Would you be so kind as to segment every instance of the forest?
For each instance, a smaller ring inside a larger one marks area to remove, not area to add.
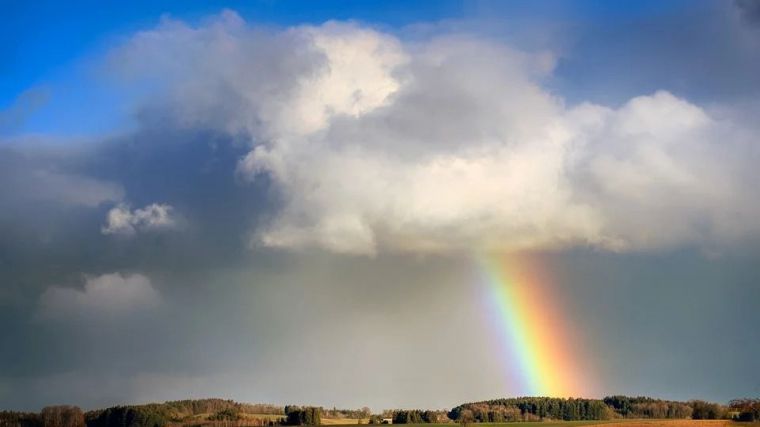
[[[585,399],[538,397],[526,397],[502,399],[463,404],[452,409],[449,413],[449,418],[456,421],[477,422],[536,421],[545,419],[571,421],[582,420],[601,420],[617,418],[652,419],[719,419],[733,416],[737,408],[698,400],[683,402],[664,400],[641,396],[640,397],[618,396],[607,396],[603,399]],[[753,399],[746,399],[741,402],[751,402]],[[755,399],[755,406],[759,401]]]
[[[0,427],[230,427],[343,424],[345,420],[356,420],[360,424],[381,424],[391,422],[395,424],[458,423],[462,424],[557,420],[567,421],[619,419],[730,419],[741,422],[760,421],[760,399],[735,399],[724,405],[698,400],[679,402],[640,396],[634,397],[616,395],[598,399],[534,397],[507,398],[461,404],[448,411],[440,410],[406,409],[388,410],[373,415],[368,408],[355,409],[329,409],[313,406],[250,404],[221,399],[208,399],[173,401],[141,405],[117,406],[85,412],[75,406],[62,405],[45,407],[39,412],[0,411]]]

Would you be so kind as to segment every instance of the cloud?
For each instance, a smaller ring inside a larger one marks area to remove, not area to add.
[[[748,23],[752,24],[756,24],[760,23],[760,1],[754,0],[735,0],[734,3],[739,10],[743,19],[745,19]]]
[[[265,176],[282,203],[267,223],[253,231],[252,244],[291,249],[317,247],[340,253],[373,254],[380,252],[445,252],[495,249],[508,251],[588,246],[618,251],[664,249],[690,245],[711,246],[759,233],[760,198],[752,183],[757,153],[752,147],[753,131],[731,114],[718,115],[664,90],[637,96],[616,107],[585,102],[571,106],[543,86],[557,59],[545,52],[524,52],[496,42],[469,36],[447,35],[411,42],[356,24],[331,23],[268,32],[249,26],[233,12],[227,12],[197,28],[169,19],[153,30],[140,33],[113,54],[127,66],[119,72],[130,80],[164,75],[168,80],[163,104],[149,103],[145,111],[164,110],[177,123],[242,135],[252,148],[237,167],[240,174],[252,181]]]
[[[105,202],[116,202],[122,199],[124,195],[123,187],[118,183],[88,176],[73,168],[65,166],[65,155],[57,160],[50,160],[57,153],[52,149],[23,150],[19,148],[3,147],[0,151],[0,206],[6,205],[18,208],[20,204],[45,202],[58,204],[65,207],[83,206],[93,208]]]
[[[568,86],[556,88],[567,59],[473,36],[443,35],[405,39],[358,24],[332,24],[278,30],[251,25],[228,13],[195,26],[169,20],[131,39],[111,57],[121,66],[112,69],[140,100],[134,129],[85,144],[71,137],[27,137],[0,151],[0,262],[14,268],[0,268],[0,323],[11,346],[0,346],[0,393],[4,406],[33,410],[63,400],[94,408],[137,401],[185,398],[182,393],[227,394],[244,401],[297,401],[321,404],[443,407],[484,394],[523,393],[519,379],[500,376],[507,359],[497,347],[470,257],[456,252],[489,248],[562,248],[585,245],[617,251],[640,251],[691,245],[729,245],[757,235],[756,107],[736,116],[736,104],[724,105],[651,76],[668,76],[702,88],[729,79],[748,96],[758,89],[753,79],[734,78],[741,62],[729,51],[735,44],[695,44],[695,63],[684,59],[682,38],[667,38],[675,49],[661,49],[664,35],[685,26],[662,25],[661,31],[643,32],[614,20],[606,24],[645,42],[631,45],[602,30],[606,50],[576,52],[576,96],[568,102]],[[595,363],[609,388],[637,394],[643,388],[674,397],[687,388],[715,401],[749,393],[747,377],[758,360],[758,332],[741,326],[757,323],[757,244],[727,247],[723,257],[706,259],[697,251],[619,255],[597,250],[568,250],[536,255],[535,263],[578,314],[572,324],[599,347]],[[128,214],[163,201],[174,207],[169,217],[193,224],[186,232],[125,241],[100,235],[108,210],[128,200]],[[111,281],[129,285],[87,291],[85,281],[126,269],[144,276],[151,286],[134,286],[134,276],[121,273]],[[311,358],[297,351],[304,341],[324,349],[353,346],[344,358]],[[338,379],[348,384],[378,384],[376,392],[360,395],[325,391],[324,384]],[[698,381],[677,368],[688,352],[693,370],[709,363],[726,368]],[[685,331],[708,330],[722,342],[697,348]],[[688,21],[714,41],[710,14]],[[463,341],[443,358],[434,357],[453,337]],[[715,74],[702,67],[705,57],[718,59]],[[339,61],[361,63],[362,75],[351,76],[352,69]],[[330,252],[376,254],[373,258],[336,256]],[[247,238],[252,244],[285,249],[247,251]],[[447,256],[417,257],[407,253],[447,252]],[[120,289],[132,289],[138,297],[113,296]],[[485,342],[494,344],[494,351],[481,351]],[[392,392],[403,382],[406,393]],[[98,273],[80,280],[82,271]],[[545,26],[527,25],[544,34]]]
[[[132,313],[156,308],[160,302],[160,294],[154,289],[149,278],[140,274],[128,274],[112,273],[98,276],[86,277],[83,288],[79,289],[67,287],[55,286],[48,287],[40,297],[38,305],[38,315],[44,319],[66,319],[96,316],[108,316],[117,317]]]
[[[40,191],[28,194],[30,198],[42,200],[50,200],[70,205],[80,205],[88,207],[95,207],[104,202],[111,201],[117,201],[123,197],[123,190],[118,184],[100,181],[92,178],[75,174],[67,174],[44,170],[38,170],[31,173],[29,185]]]
[[[106,218],[106,223],[101,229],[102,234],[115,234],[131,236],[138,232],[163,229],[169,229],[174,228],[177,224],[176,220],[172,213],[173,207],[167,204],[151,204],[140,209],[130,210],[129,205],[121,203],[108,211]]]
[[[48,88],[44,87],[34,87],[25,91],[18,95],[11,105],[0,111],[0,133],[12,131],[23,126],[24,122],[37,110],[48,102],[50,98],[50,92]]]

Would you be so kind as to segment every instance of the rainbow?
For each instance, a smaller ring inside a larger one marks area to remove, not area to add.
[[[510,257],[482,256],[478,260],[486,287],[488,300],[496,317],[495,321],[507,345],[508,354],[504,356],[505,367],[523,381],[521,392],[534,396],[569,397],[592,393],[593,379],[588,377],[589,373],[581,368],[577,332],[568,327],[574,325],[559,311],[554,303],[559,297],[556,289],[552,289],[539,268],[526,258]]]

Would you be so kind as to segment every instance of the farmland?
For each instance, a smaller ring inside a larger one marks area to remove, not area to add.
[[[117,406],[83,412],[80,408],[66,405],[45,407],[40,413],[0,411],[0,427],[258,427],[326,425],[331,426],[352,426],[381,425],[387,422],[415,427],[568,427],[602,425],[609,427],[760,427],[758,412],[760,399],[736,399],[725,405],[696,400],[685,402],[670,401],[644,397],[610,396],[602,399],[531,397],[507,398],[461,404],[449,410],[395,409],[374,413],[367,407],[356,409],[343,409],[308,406],[239,403],[231,400],[215,399],[184,400],[128,406]]]
[[[468,424],[467,427],[566,427],[602,425],[606,427],[655,427],[659,426],[668,427],[760,427],[760,422],[746,423],[735,422],[730,420],[697,420],[637,419],[623,420],[617,419],[615,420],[597,420],[575,421],[546,421],[524,422],[490,423],[482,423]],[[406,427],[454,427],[456,423],[423,424],[407,424]]]

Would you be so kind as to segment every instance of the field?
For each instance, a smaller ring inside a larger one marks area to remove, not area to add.
[[[613,419],[612,420],[556,421],[512,422],[504,423],[469,423],[465,427],[575,427],[601,425],[605,427],[655,427],[659,426],[668,427],[760,427],[760,422],[748,423],[743,423],[726,420],[696,420],[674,419]],[[210,413],[193,415],[192,420],[202,421],[200,424],[216,425],[224,427],[243,426],[247,425],[245,420],[263,420],[278,421],[286,416],[283,415],[242,413],[242,420],[234,422],[215,421],[210,423],[206,421]],[[367,427],[369,419],[343,418],[321,418],[321,424],[329,426],[352,427]],[[462,427],[459,423],[451,422],[447,423],[415,424],[404,424],[403,427]]]
[[[468,427],[564,427],[602,425],[606,427],[655,427],[659,426],[670,427],[760,427],[760,422],[750,423],[742,423],[725,420],[621,420],[572,421],[519,422],[507,423],[477,423],[469,424]],[[441,424],[407,424],[406,427],[452,427],[458,424],[450,423],[445,423]]]
[[[246,419],[264,419],[268,420],[277,421],[284,418],[286,416],[283,414],[259,414],[241,413],[240,416]]]
[[[744,426],[751,427],[756,427],[760,426],[760,423],[740,423],[727,420],[632,420],[623,422],[617,421],[605,424],[609,427],[653,427],[657,426],[676,427],[740,427]]]
[[[285,415],[279,414],[239,413],[240,419],[236,421],[212,420],[208,420],[214,413],[201,413],[182,418],[182,421],[171,425],[208,426],[224,426],[228,427],[237,426],[252,426],[260,424],[262,420],[277,422],[285,417]],[[353,424],[356,424],[356,420],[353,420]]]

